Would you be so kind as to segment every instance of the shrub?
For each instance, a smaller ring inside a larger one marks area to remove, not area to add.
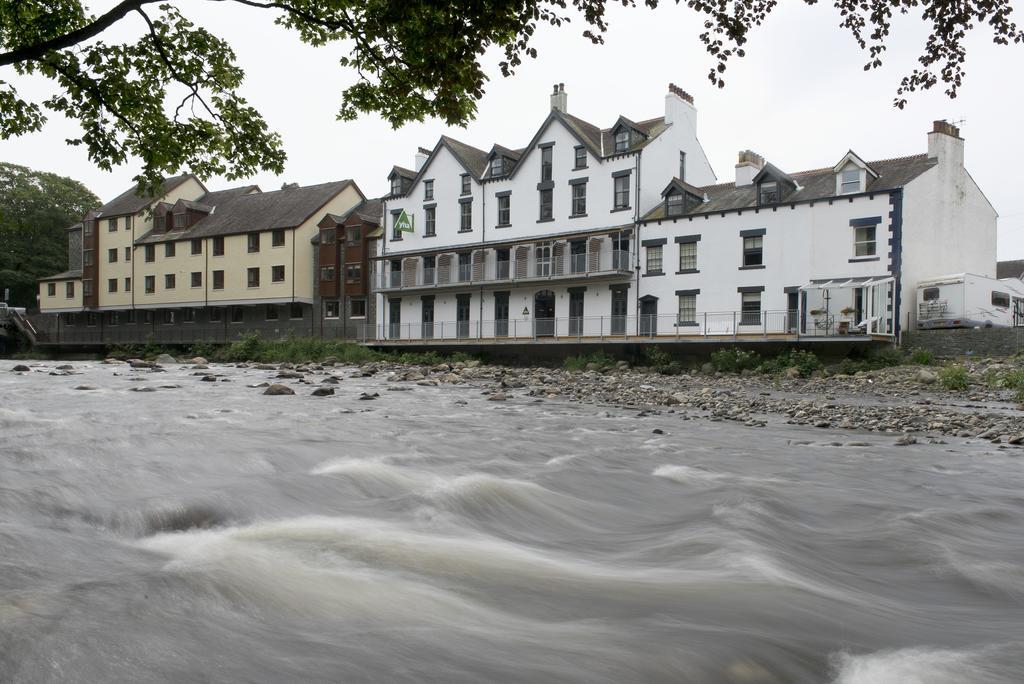
[[[662,349],[652,346],[645,349],[645,355],[648,365],[654,368],[656,372],[665,375],[677,375],[682,372],[682,368],[681,364]]]
[[[711,354],[711,362],[717,371],[731,373],[739,373],[745,370],[752,370],[757,368],[760,364],[760,356],[755,352],[749,351],[734,347],[730,348],[722,349],[716,351]]]
[[[931,365],[933,361],[933,354],[928,350],[919,348],[911,349],[910,356],[910,361],[915,364],[920,365]]]
[[[968,386],[968,377],[966,368],[958,364],[952,364],[941,369],[938,374],[939,383],[944,388],[950,390],[966,390]]]
[[[823,364],[811,350],[798,349],[785,351],[774,358],[765,361],[757,368],[761,373],[778,374],[789,368],[797,368],[800,377],[808,377],[818,370],[823,369]]]
[[[585,370],[588,365],[592,363],[596,364],[602,368],[615,364],[615,359],[601,351],[597,351],[587,355],[580,355],[567,357],[563,362],[563,367],[567,370],[573,370],[578,371]]]
[[[887,348],[882,350],[863,350],[857,349],[851,350],[850,354],[839,363],[835,369],[838,374],[847,375],[853,375],[858,372],[875,370],[902,365],[908,358],[896,348]]]
[[[1011,389],[1024,390],[1024,369],[1017,369],[1006,374],[1003,379],[1003,385],[1006,387]]]

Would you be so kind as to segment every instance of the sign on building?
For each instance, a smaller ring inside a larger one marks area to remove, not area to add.
[[[395,224],[395,229],[399,232],[407,232],[414,233],[414,218],[403,209]]]

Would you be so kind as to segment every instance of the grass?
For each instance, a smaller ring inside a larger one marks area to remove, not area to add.
[[[615,365],[615,359],[601,351],[597,351],[590,354],[586,354],[568,357],[563,361],[563,366],[566,370],[579,371],[585,370],[588,365],[592,363],[597,365],[601,368]]]
[[[939,384],[944,388],[948,390],[966,390],[968,387],[968,376],[966,368],[962,365],[958,364],[952,364],[942,368],[938,373]]]

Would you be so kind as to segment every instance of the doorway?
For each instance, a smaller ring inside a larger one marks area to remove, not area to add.
[[[393,298],[389,300],[389,331],[388,335],[389,339],[400,339],[401,314],[401,298]]]
[[[640,299],[640,323],[639,334],[643,336],[647,336],[654,337],[657,333],[657,317],[658,313],[657,309],[658,299],[650,295],[646,295]]]
[[[422,338],[427,339],[433,338],[434,334],[434,322],[435,312],[434,303],[435,297],[432,295],[428,296],[423,296],[421,306],[422,314],[421,318],[422,326]]]
[[[470,320],[470,310],[471,294],[460,294],[456,296],[457,301],[456,305],[457,309],[457,337],[461,338],[465,338],[469,337]]]
[[[800,293],[797,291],[787,292],[787,332],[795,335],[798,331],[799,321],[799,303]]]
[[[494,301],[495,337],[507,337],[509,329],[509,292],[494,292]]]
[[[626,321],[628,309],[628,288],[623,287],[613,289],[611,301],[611,335],[624,335],[626,330]]]
[[[534,303],[534,324],[536,337],[549,337],[554,335],[555,327],[555,296],[553,291],[547,290],[543,290],[536,293]]]
[[[583,332],[584,304],[584,289],[569,288],[569,334],[577,337],[582,336]]]

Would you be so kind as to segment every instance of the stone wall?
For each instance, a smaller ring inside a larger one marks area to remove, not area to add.
[[[932,330],[905,332],[902,337],[902,345],[904,349],[920,348],[928,350],[935,356],[941,358],[950,358],[964,356],[991,357],[1009,356],[1024,350],[1024,328],[991,328]]]

